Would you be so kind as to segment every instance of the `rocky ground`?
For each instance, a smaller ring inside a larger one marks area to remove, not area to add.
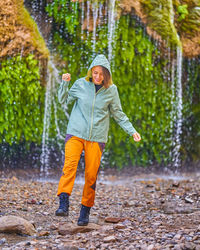
[[[35,234],[31,236],[19,235],[11,233],[0,233],[0,249],[4,250],[9,249],[76,249],[143,249],[151,250],[164,249],[200,249],[200,175],[197,174],[192,176],[186,176],[179,178],[173,176],[166,178],[166,176],[146,175],[132,176],[118,176],[110,175],[102,180],[98,181],[97,188],[95,205],[91,211],[90,222],[87,227],[79,227],[76,225],[80,207],[81,196],[83,185],[81,181],[76,182],[70,201],[70,213],[68,218],[54,216],[54,213],[58,206],[58,200],[56,193],[58,181],[54,181],[42,182],[34,180],[22,180],[14,176],[9,178],[0,178],[0,219],[6,216],[14,215],[25,219],[34,224],[36,230]]]

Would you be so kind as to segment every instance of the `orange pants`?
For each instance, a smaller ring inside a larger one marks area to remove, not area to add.
[[[65,160],[63,170],[63,174],[61,177],[59,182],[57,196],[64,192],[70,195],[72,191],[76,175],[77,168],[80,157],[83,150],[85,151],[85,182],[82,197],[82,204],[88,207],[92,207],[94,204],[95,194],[95,190],[97,177],[99,170],[100,164],[103,148],[106,144],[95,142],[87,141],[75,136],[71,136],[67,141],[65,145]]]

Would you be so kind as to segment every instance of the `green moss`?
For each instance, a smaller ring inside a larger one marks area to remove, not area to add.
[[[26,26],[30,32],[31,36],[31,38],[34,48],[40,52],[42,56],[42,57],[47,58],[49,57],[49,52],[44,40],[39,31],[37,25],[33,19],[30,15],[28,11],[24,8],[23,4],[23,0],[16,0],[18,14],[17,16],[19,23]]]
[[[187,9],[188,7],[188,5],[186,4],[182,5],[179,5],[177,9],[177,13],[179,14],[178,21],[181,21],[186,18],[186,17],[189,13]]]
[[[172,0],[159,0],[161,1],[153,0],[140,0],[144,11],[147,16],[148,26],[159,34],[162,38],[162,39],[167,41],[169,45],[181,46],[181,43],[176,29],[173,22],[173,14],[174,16],[173,4]]]
[[[7,143],[11,144],[15,143],[19,143],[24,140],[28,142],[35,142],[39,144],[41,143],[41,136],[43,128],[43,118],[44,92],[44,88],[40,84],[39,64],[38,60],[34,59],[34,55],[29,55],[26,57],[21,57],[19,56],[8,59],[6,59],[1,62],[0,73],[0,97],[0,143]]]
[[[198,6],[188,6],[188,13],[186,17],[183,20],[177,19],[181,21],[180,25],[178,25],[178,27],[182,36],[189,34],[192,37],[196,36],[197,32],[200,32],[200,2]]]

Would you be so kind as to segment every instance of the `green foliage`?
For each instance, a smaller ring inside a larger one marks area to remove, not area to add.
[[[48,4],[46,8],[47,13],[48,12],[50,17],[53,17],[56,23],[64,25],[64,28],[65,32],[69,32],[69,34],[74,34],[76,29],[79,24],[79,19],[78,6],[79,4],[77,0],[77,2],[73,2],[69,0],[54,0],[53,2]]]
[[[115,69],[113,76],[115,84],[117,84],[124,112],[125,112],[142,137],[141,143],[135,143],[132,138],[130,139],[128,135],[121,131],[121,128],[114,122],[111,123],[110,138],[108,149],[111,153],[109,155],[110,164],[122,167],[126,164],[145,166],[153,163],[166,164],[170,161],[169,154],[172,145],[170,139],[171,132],[170,123],[171,118],[169,114],[171,110],[171,104],[170,100],[171,94],[171,90],[168,85],[164,80],[161,71],[164,66],[165,62],[161,57],[156,65],[152,65],[158,60],[159,53],[155,47],[144,33],[141,27],[137,27],[134,20],[127,16],[124,16],[120,18],[116,40],[114,63]]]
[[[41,136],[43,125],[42,119],[43,109],[43,99],[44,91],[40,84],[40,79],[38,61],[34,59],[34,55],[30,55],[22,59],[20,56],[12,58],[6,59],[1,62],[0,73],[0,143],[7,143],[12,144],[21,142],[25,140],[28,142],[34,142],[41,143]]]
[[[185,33],[186,36],[190,35],[188,36],[194,37],[200,30],[200,1],[199,3],[195,5],[198,5],[194,7],[192,6],[188,6],[187,11],[188,9],[188,13],[186,14],[183,13],[184,17],[184,19],[179,16],[179,22],[180,20],[179,29],[182,35]]]
[[[200,108],[200,66],[199,60],[197,57],[195,60],[185,59],[183,64],[184,70],[187,74],[187,78],[185,79],[184,86],[184,101],[183,118],[184,116],[183,125],[183,152],[184,160],[195,161],[199,160],[200,150]]]
[[[188,5],[186,4],[182,5],[179,5],[177,9],[177,13],[179,14],[178,21],[181,21],[186,18],[186,17],[189,13],[187,7],[188,9]]]

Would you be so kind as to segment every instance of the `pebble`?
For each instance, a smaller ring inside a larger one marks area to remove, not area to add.
[[[5,239],[7,238],[4,238],[0,239],[0,245],[1,245],[5,244],[7,240]]]
[[[103,242],[107,243],[116,241],[115,235],[114,237],[113,235],[111,236],[105,237],[103,240]]]

